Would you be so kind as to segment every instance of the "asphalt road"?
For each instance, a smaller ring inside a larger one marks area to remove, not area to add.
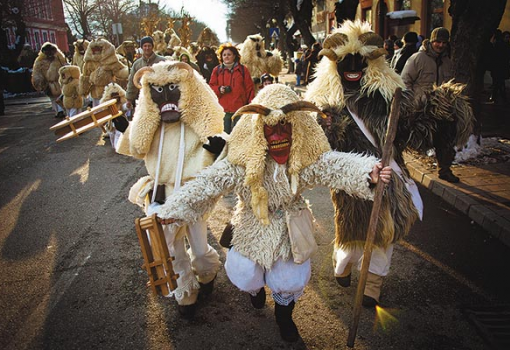
[[[179,317],[173,300],[152,296],[145,285],[147,280],[133,222],[135,218],[143,215],[141,210],[127,201],[127,194],[132,184],[145,173],[143,162],[115,154],[109,143],[104,144],[99,129],[59,144],[48,128],[56,122],[47,103],[7,106],[6,116],[0,117],[0,276],[0,349],[345,349],[357,279],[355,273],[352,287],[344,289],[337,285],[332,274],[331,256],[334,231],[329,190],[320,187],[306,193],[317,219],[320,250],[313,262],[312,279],[295,311],[295,320],[302,338],[298,343],[288,344],[281,340],[273,317],[274,303],[270,299],[262,311],[251,308],[248,297],[233,286],[221,268],[212,296],[200,300],[195,320],[187,321]],[[476,327],[470,310],[487,309],[496,314],[499,310],[508,309],[510,250],[424,188],[419,188],[425,203],[425,221],[416,224],[407,239],[396,247],[391,271],[383,284],[380,310],[362,310],[355,349],[490,349],[482,328]],[[220,234],[229,217],[232,201],[228,198],[220,200],[209,221],[210,242],[219,252],[224,263],[225,251],[218,243]]]

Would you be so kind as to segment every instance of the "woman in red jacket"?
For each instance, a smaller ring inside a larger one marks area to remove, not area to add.
[[[254,85],[248,69],[240,63],[240,55],[236,47],[228,43],[220,46],[218,53],[220,57],[220,65],[216,66],[212,72],[209,84],[218,97],[220,105],[223,107],[225,113],[224,120],[224,132],[230,133],[238,118],[232,122],[232,115],[241,107],[250,103],[254,96]]]

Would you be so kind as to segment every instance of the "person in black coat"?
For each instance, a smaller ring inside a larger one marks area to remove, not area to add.
[[[400,51],[399,50],[398,56],[396,53],[394,58],[392,68],[399,74],[401,73],[407,61],[412,55],[418,51],[416,44],[418,41],[418,36],[416,32],[408,32],[403,36],[404,45]]]

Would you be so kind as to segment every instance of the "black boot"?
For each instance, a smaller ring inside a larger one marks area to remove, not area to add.
[[[177,308],[179,313],[182,318],[190,320],[194,318],[195,313],[196,309],[196,304],[193,304],[189,305],[177,305]]]
[[[250,300],[253,307],[257,309],[261,309],[265,306],[266,298],[266,294],[265,289],[263,286],[256,295],[257,296],[252,296],[250,293]]]
[[[276,321],[278,325],[280,330],[280,334],[283,340],[290,342],[295,342],[299,339],[299,335],[298,330],[292,318],[292,314],[295,304],[293,300],[288,306],[284,306],[277,303],[275,303],[275,313]]]
[[[214,282],[216,278],[216,276],[215,275],[214,279],[207,283],[203,283],[199,282],[200,287],[199,292],[199,297],[205,297],[210,295],[211,294],[212,294],[214,287]]]

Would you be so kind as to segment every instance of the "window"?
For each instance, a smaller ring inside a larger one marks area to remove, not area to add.
[[[428,4],[428,10],[429,16],[428,21],[429,25],[428,32],[430,33],[433,29],[438,27],[442,27],[444,22],[443,19],[444,5],[444,1],[442,0],[431,0]]]

